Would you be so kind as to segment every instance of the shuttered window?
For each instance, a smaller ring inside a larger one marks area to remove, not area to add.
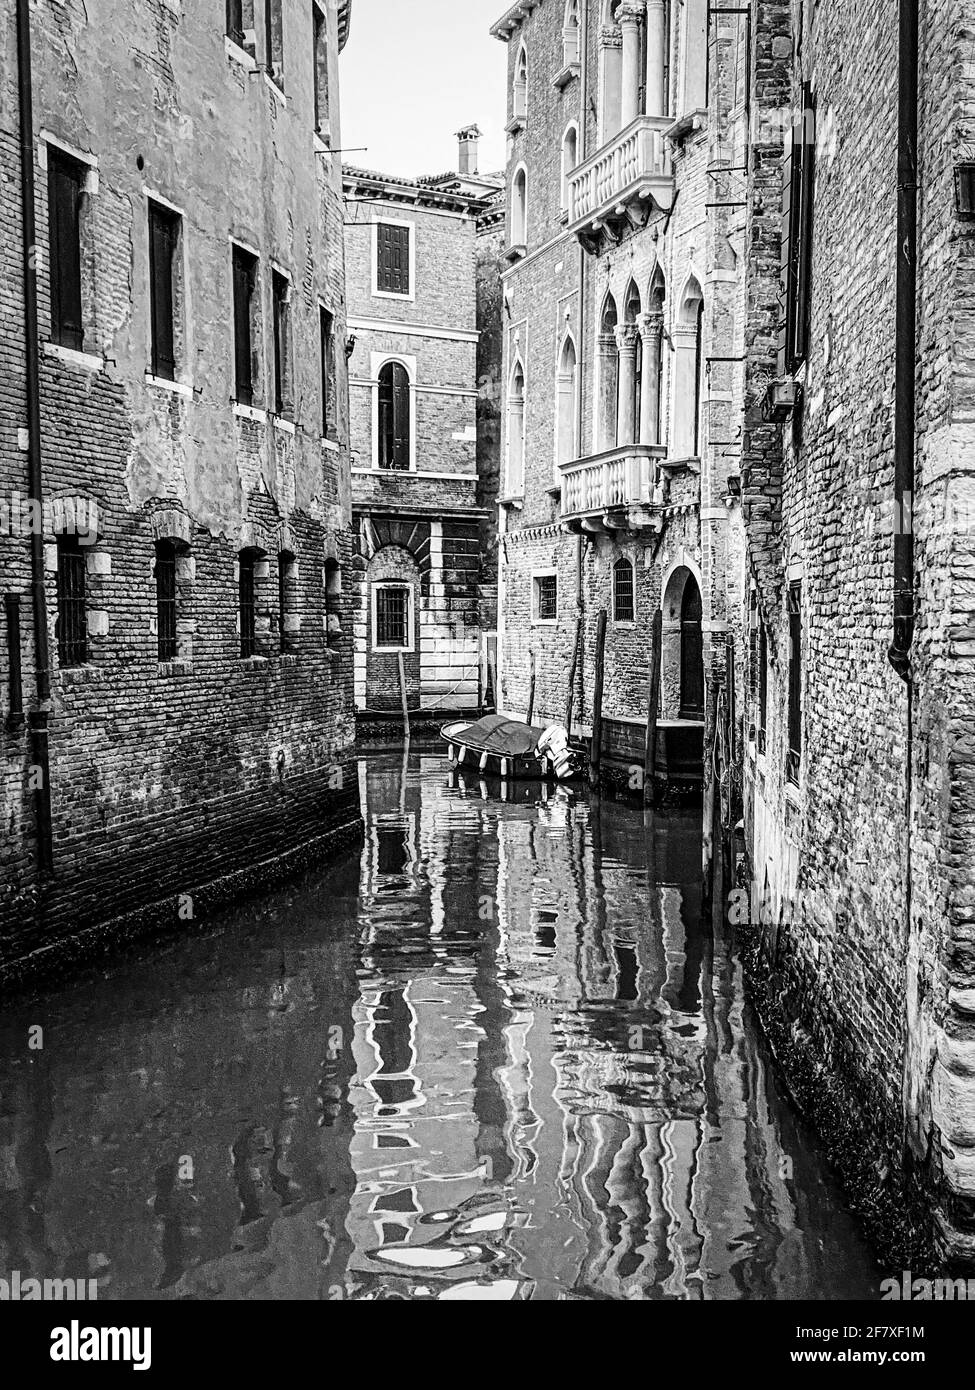
[[[803,86],[803,99],[783,166],[782,221],[782,308],[779,333],[779,375],[793,373],[807,357],[811,288],[816,118],[809,84]]]
[[[177,629],[177,580],[176,576],[177,560],[175,543],[162,539],[156,543],[154,573],[156,588],[157,653],[159,662],[169,662],[176,659],[178,652]]]
[[[64,668],[85,664],[87,658],[86,558],[77,537],[65,535],[57,539],[57,636],[59,664]]]
[[[290,414],[290,284],[286,277],[275,270],[272,275],[273,323],[273,355],[274,413],[281,417]]]
[[[406,368],[400,363],[391,362],[384,365],[379,373],[379,466],[386,469],[409,470],[411,465],[411,397],[409,377]]]
[[[334,440],[337,433],[337,423],[335,413],[336,396],[335,383],[335,339],[333,315],[323,307],[320,307],[320,332],[321,366],[322,433],[324,437]]]
[[[251,406],[254,399],[252,336],[252,315],[256,276],[256,258],[242,248],[235,246],[233,250],[233,305],[235,356],[235,398],[238,403]]]
[[[79,351],[83,348],[83,322],[81,268],[81,206],[84,171],[82,165],[49,146],[48,152],[49,232],[50,251],[51,337],[55,343]]]
[[[178,215],[151,202],[149,208],[151,349],[151,369],[154,376],[173,381],[176,375],[174,290],[175,256],[179,238],[180,219]]]
[[[377,289],[384,293],[404,295],[411,294],[410,267],[410,227],[380,222],[377,226]]]
[[[558,580],[557,575],[543,575],[535,578],[535,620],[542,622],[552,622],[557,620],[558,614]]]

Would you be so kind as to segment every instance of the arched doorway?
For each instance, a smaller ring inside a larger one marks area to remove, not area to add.
[[[681,626],[680,689],[679,718],[698,721],[704,719],[705,680],[704,675],[702,621],[702,600],[699,587],[693,576],[688,574],[682,597],[680,622]]]

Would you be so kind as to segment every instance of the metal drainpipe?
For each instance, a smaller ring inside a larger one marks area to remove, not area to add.
[[[580,243],[579,254],[578,370],[577,417],[576,439],[580,457],[584,452],[583,435],[585,366],[587,361],[586,342],[586,299],[588,279],[588,254]],[[581,165],[587,157],[588,149],[587,133],[590,14],[589,0],[582,0],[580,22],[580,117],[578,161]],[[576,592],[577,614],[580,627],[580,645],[578,673],[581,689],[585,688],[584,594],[583,577],[584,538],[581,533],[576,536]],[[582,712],[580,699],[580,720]]]
[[[918,57],[918,22],[919,0],[900,0],[899,29],[897,268],[896,289],[895,433],[894,500],[894,599],[893,638],[887,657],[902,679],[910,684],[912,643],[914,635],[914,557],[913,518],[916,432],[915,415],[916,364]]]
[[[37,302],[33,102],[29,0],[17,0],[17,37],[22,205],[27,418],[28,434],[28,492],[43,517],[43,479],[40,408],[38,307]],[[33,528],[30,536],[32,612],[35,659],[35,700],[28,718],[33,770],[38,867],[41,878],[51,874],[53,867],[52,825],[48,743],[48,723],[51,700],[51,692],[44,562],[44,537],[41,529]]]

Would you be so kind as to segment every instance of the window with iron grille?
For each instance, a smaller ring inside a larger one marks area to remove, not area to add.
[[[377,291],[407,296],[411,291],[410,268],[410,247],[411,227],[383,222],[377,224],[377,260],[376,275]]]
[[[388,362],[379,372],[379,468],[407,471],[411,468],[411,392],[408,372],[400,362]]]
[[[174,542],[166,540],[156,541],[154,573],[156,588],[157,652],[159,662],[169,662],[175,660],[178,654],[177,627],[177,554]]]
[[[48,147],[49,240],[50,250],[51,336],[53,342],[74,350],[82,350],[84,341],[82,295],[81,220],[82,194],[85,172],[81,164],[52,147]]]
[[[635,615],[634,573],[632,563],[627,559],[622,558],[616,562],[613,571],[613,601],[614,621],[620,623],[634,621]]]
[[[239,557],[239,602],[240,653],[242,658],[247,659],[256,655],[256,553],[252,551],[243,551]]]
[[[411,590],[403,585],[378,585],[375,592],[376,620],[374,643],[376,649],[408,650],[410,646],[410,614]]]
[[[68,535],[57,538],[57,635],[59,663],[64,668],[85,664],[87,657],[86,557],[77,537]]]
[[[320,307],[320,318],[322,422],[322,431],[323,437],[334,440],[337,433],[337,423],[335,413],[336,394],[335,379],[336,370],[335,357],[335,336],[333,315],[323,307]]]
[[[535,587],[535,620],[544,622],[556,621],[558,614],[558,578],[555,574],[537,576],[534,581]]]
[[[238,246],[233,246],[233,305],[235,356],[235,399],[239,404],[251,406],[254,400],[252,318],[257,269],[257,262],[255,256]]]
[[[788,729],[787,778],[798,784],[801,764],[802,742],[802,592],[800,583],[790,585],[788,596],[789,642]]]
[[[175,326],[175,260],[181,221],[179,215],[150,201],[149,208],[151,358],[151,369],[154,376],[168,380],[176,380]]]

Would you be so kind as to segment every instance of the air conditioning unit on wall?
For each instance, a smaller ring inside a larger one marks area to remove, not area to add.
[[[771,423],[784,423],[791,419],[801,403],[802,395],[802,387],[800,383],[790,378],[783,378],[771,382],[767,388],[762,407],[763,419]]]

